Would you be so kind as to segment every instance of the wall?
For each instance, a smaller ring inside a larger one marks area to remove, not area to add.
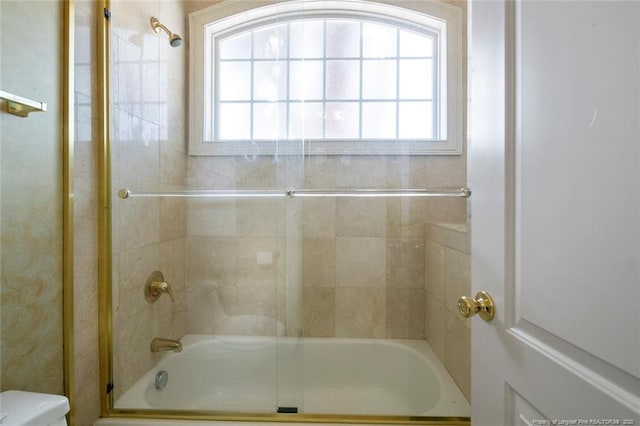
[[[32,113],[27,119],[7,114],[4,105],[0,114],[1,142],[1,283],[0,290],[1,332],[1,390],[15,389],[59,394],[63,393],[62,250],[62,86],[62,54],[63,7],[60,1],[0,2],[0,50],[1,54],[0,89],[28,98],[47,103],[48,111]]]
[[[92,0],[76,0],[74,11],[74,32],[75,40],[74,63],[74,107],[75,111],[74,146],[74,295],[74,344],[75,398],[73,406],[75,425],[90,425],[100,414],[99,358],[98,347],[98,250],[97,235],[98,205],[98,152],[100,151],[96,137],[97,114],[96,105],[97,101],[96,24],[96,6]]]
[[[425,264],[425,287],[427,298],[425,320],[426,338],[467,399],[470,399],[470,320],[461,317],[457,309],[457,299],[463,295],[471,295],[470,262],[470,242],[466,224],[434,223],[426,223]]]
[[[113,363],[115,394],[116,398],[156,362],[162,354],[150,353],[150,342],[155,337],[180,338],[186,333],[184,284],[186,280],[185,259],[186,214],[184,202],[156,198],[121,200],[114,195],[121,186],[140,191],[184,187],[186,174],[185,117],[185,49],[171,48],[164,33],[154,34],[149,21],[153,15],[178,34],[186,35],[181,1],[164,1],[160,2],[112,0],[111,21],[111,120],[113,207],[112,279],[113,283]],[[172,287],[177,301],[172,304],[166,294],[153,304],[145,302],[144,286],[149,275],[156,270],[161,270]]]
[[[424,339],[425,273],[425,218],[428,214],[426,201],[418,199],[326,199],[303,200],[299,216],[289,217],[300,222],[303,299],[303,335],[310,336],[399,338]],[[192,333],[257,333],[272,334],[277,330],[271,326],[261,329],[262,321],[255,328],[256,317],[277,319],[288,329],[280,293],[288,289],[286,269],[280,263],[295,260],[286,258],[284,245],[285,211],[276,201],[214,201],[191,201],[187,212],[189,299],[188,329]],[[464,186],[464,173],[451,173],[452,165],[461,160],[454,158],[402,157],[314,156],[306,158],[260,157],[249,161],[244,158],[189,157],[189,185],[192,189],[241,188],[286,188],[302,181],[305,188],[377,187],[384,188],[447,186]],[[442,210],[450,220],[463,221],[465,205],[464,201]],[[265,254],[276,261],[271,264],[261,264],[259,258]]]

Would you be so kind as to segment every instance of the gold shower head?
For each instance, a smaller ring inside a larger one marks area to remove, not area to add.
[[[156,17],[151,17],[151,26],[154,32],[158,33],[162,30],[167,33],[171,47],[177,47],[181,45],[183,40],[180,36],[176,34],[171,32],[168,28],[161,23],[159,21]]]

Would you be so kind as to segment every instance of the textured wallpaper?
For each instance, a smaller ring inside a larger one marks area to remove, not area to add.
[[[4,90],[31,99],[48,103],[48,111],[33,113],[27,118],[16,117],[5,112],[0,112],[1,144],[1,284],[0,288],[1,318],[1,390],[16,389],[52,393],[63,393],[62,251],[62,159],[61,90],[62,1],[57,1],[29,2],[2,2],[0,31],[1,73],[0,87]]]

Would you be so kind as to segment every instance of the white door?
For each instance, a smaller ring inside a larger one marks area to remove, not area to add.
[[[489,323],[476,316],[472,320],[472,425],[479,426],[553,424],[640,424],[640,1],[525,1],[483,0],[471,2],[469,176],[471,190],[472,274],[473,294],[484,289],[495,299],[496,317]]]

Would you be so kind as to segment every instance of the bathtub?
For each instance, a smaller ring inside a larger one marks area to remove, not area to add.
[[[295,408],[299,413],[314,414],[428,416],[470,417],[470,406],[426,341],[412,340],[343,339],[331,338],[277,338],[265,337],[188,335],[182,338],[183,351],[179,353],[167,353],[154,368],[149,371],[115,402],[115,409],[152,409],[268,413]],[[102,419],[96,425],[162,424],[128,422],[124,419]],[[157,373],[164,370],[169,374],[165,388],[156,389],[155,380]]]

